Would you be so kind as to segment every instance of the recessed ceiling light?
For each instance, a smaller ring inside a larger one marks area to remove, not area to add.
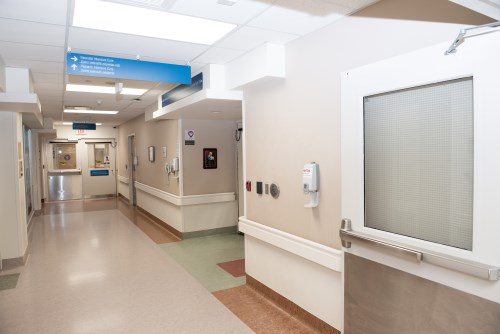
[[[220,111],[212,111],[213,114],[219,114],[222,112]]]
[[[66,84],[66,91],[79,92],[95,93],[110,94],[116,94],[116,90],[115,87],[89,85],[88,85]],[[122,88],[120,95],[135,95],[139,96],[144,94],[148,90],[146,89],[126,88]]]
[[[73,113],[92,114],[109,114],[109,115],[113,114],[117,114],[119,111],[98,110],[82,109],[64,109],[64,112],[67,113]]]
[[[73,21],[73,26],[101,30],[180,41],[200,44],[211,45],[235,28],[235,24],[228,23],[172,13],[144,8],[124,5],[105,1],[89,0],[76,0]]]

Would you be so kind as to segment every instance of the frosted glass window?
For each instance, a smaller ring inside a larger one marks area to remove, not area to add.
[[[76,158],[76,144],[60,143],[58,144],[53,144],[53,165],[55,169],[77,169]]]
[[[365,209],[365,226],[372,228],[472,251],[473,197],[473,81],[471,77],[370,96],[364,98],[364,139]]]

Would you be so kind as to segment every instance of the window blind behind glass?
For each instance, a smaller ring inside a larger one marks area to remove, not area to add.
[[[366,97],[364,101],[365,207],[365,226],[372,228],[472,251],[473,160],[473,82],[472,77],[434,84]]]

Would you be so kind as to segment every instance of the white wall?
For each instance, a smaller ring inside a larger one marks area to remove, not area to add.
[[[22,162],[22,122],[20,114],[13,112],[0,112],[0,145],[3,155],[3,159],[0,159],[0,197],[0,211],[2,214],[0,221],[0,243],[2,259],[17,258],[24,256],[28,244],[27,233],[27,225],[25,209],[25,199],[24,178],[19,175],[18,143],[21,143],[21,149],[20,156]]]

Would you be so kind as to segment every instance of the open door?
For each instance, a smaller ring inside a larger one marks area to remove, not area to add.
[[[498,333],[500,326],[500,227],[498,223],[500,190],[500,119],[497,81],[500,70],[500,34],[491,33],[468,39],[454,55],[444,55],[447,43],[342,73],[342,227],[340,233],[344,251],[344,334],[434,333]]]

